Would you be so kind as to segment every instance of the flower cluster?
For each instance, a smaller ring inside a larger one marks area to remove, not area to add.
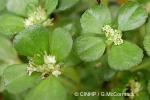
[[[51,23],[53,19],[47,19],[46,11],[45,10],[41,8],[41,6],[40,6],[38,7],[37,7],[36,11],[33,13],[29,14],[29,16],[26,20],[25,18],[24,25],[25,23],[25,28],[26,28],[32,25],[36,24],[43,23],[43,26],[50,26],[54,24]]]
[[[60,65],[56,64],[56,61],[55,56],[53,56],[47,55],[45,52],[44,59],[44,64],[40,66],[36,67],[34,65],[32,61],[30,59],[29,64],[29,66],[27,68],[27,72],[29,73],[29,77],[33,72],[37,71],[35,72],[41,72],[42,74],[42,79],[48,76],[50,73],[55,76],[57,77],[59,77],[57,76],[61,74],[60,69]]]
[[[118,30],[114,29],[116,30],[112,29],[109,25],[107,25],[102,28],[102,29],[105,33],[106,38],[110,41],[114,42],[114,45],[119,45],[123,43],[122,34],[122,32]]]
[[[138,92],[140,92],[143,88],[141,84],[141,83],[138,82],[137,79],[134,79],[130,80],[128,84],[127,83],[127,87],[131,90],[129,91],[135,95],[130,97],[129,98],[133,99],[136,94],[137,96]]]

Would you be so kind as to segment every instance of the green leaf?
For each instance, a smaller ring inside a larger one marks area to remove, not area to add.
[[[17,51],[21,54],[27,56],[34,56],[34,54],[42,54],[45,50],[48,54],[49,50],[49,36],[48,32],[45,28],[44,26],[40,25],[34,25],[24,30],[17,35],[14,40],[14,46]]]
[[[46,0],[45,7],[45,8],[47,11],[47,15],[51,14],[55,9],[58,3],[58,0]]]
[[[65,88],[64,88],[58,79],[59,78],[57,78],[54,76],[50,76],[46,78],[41,81],[35,88],[30,91],[25,100],[66,100],[66,96],[67,96]]]
[[[144,38],[143,45],[144,45],[144,49],[145,49],[149,57],[150,55],[150,19],[149,17],[148,22],[146,25],[146,34]]]
[[[72,38],[70,34],[71,33],[69,33],[65,30],[62,28],[57,28],[53,31],[50,44],[50,53],[55,56],[57,57],[55,58],[59,61],[60,61],[67,57],[71,51],[72,47],[72,42],[73,44]]]
[[[71,7],[76,4],[79,0],[59,0],[59,2],[57,10],[62,11],[63,11]]]
[[[101,38],[92,36],[79,36],[81,37],[77,38],[74,44],[74,48],[77,54],[80,58],[82,60],[88,62],[94,61],[100,58],[103,54],[105,50],[106,45]]]
[[[0,64],[0,75],[1,77],[3,73],[6,68],[9,64],[3,63],[4,64]]]
[[[143,25],[145,22],[148,16],[148,14],[144,8],[144,7],[135,2],[129,2],[125,3],[125,4],[121,6],[118,17],[118,29],[122,31],[126,31],[135,29]]]
[[[6,0],[1,0],[0,3],[0,11],[4,9],[6,5]]]
[[[144,39],[143,45],[144,43],[144,48],[146,51],[149,57],[150,55],[150,35],[146,35]]]
[[[0,92],[4,92],[6,90],[4,84],[3,79],[2,81],[2,77],[0,77]]]
[[[148,82],[147,90],[148,88],[149,95],[150,93],[150,79]]]
[[[24,22],[23,24],[24,19],[20,17],[10,14],[5,14],[1,16],[0,17],[0,33],[8,35],[12,35],[16,34],[22,30],[24,29]]]
[[[149,34],[150,36],[150,18],[149,16],[148,21],[146,25],[146,34],[148,35]]]
[[[38,5],[38,0],[7,0],[7,4],[6,7],[7,5],[7,10],[11,12],[22,16],[27,17],[29,10],[32,10],[30,8],[34,7]]]
[[[92,33],[101,34],[104,32],[102,32],[102,28],[103,26],[111,23],[111,15],[107,7],[103,5],[96,5],[98,6],[94,6],[87,10],[86,10],[82,16],[81,21],[80,19],[81,25],[82,27],[85,32],[91,33],[94,34]]]
[[[39,76],[39,74],[35,73],[33,73],[30,77],[27,72],[27,66],[29,66],[25,64],[21,64],[19,65],[12,65],[7,67],[3,74],[3,78],[4,84],[7,90],[12,93],[17,94],[18,94],[26,90],[34,85],[36,81]]]
[[[17,54],[14,48],[13,47],[13,46],[10,40],[9,40],[2,35],[0,35],[0,60],[4,61],[5,63],[12,64],[20,62],[19,61],[18,56],[17,58]]]
[[[141,62],[143,57],[143,53],[142,49],[138,47],[138,46],[133,43],[126,41],[124,41],[124,43],[118,46],[113,45],[113,47],[112,47],[108,56],[108,62],[111,68],[115,69],[116,70],[129,70],[131,68],[136,66]]]
[[[21,95],[18,94],[18,95],[10,93],[11,92],[5,91],[3,93],[3,100],[24,100]]]

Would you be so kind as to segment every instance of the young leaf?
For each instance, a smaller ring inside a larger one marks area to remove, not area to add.
[[[121,6],[118,17],[118,29],[122,31],[126,31],[135,29],[139,27],[144,24],[148,16],[148,14],[142,5],[139,4],[135,2],[129,2],[125,3],[125,4]]]
[[[12,35],[16,34],[22,30],[24,29],[24,25],[23,20],[24,22],[23,18],[10,14],[5,14],[1,16],[0,17],[0,33],[8,35]]]
[[[92,36],[79,36],[81,37],[77,38],[74,44],[74,48],[77,54],[80,58],[82,60],[88,62],[94,61],[100,58],[103,54],[105,50],[106,45],[101,38]]]
[[[51,14],[54,10],[56,7],[58,3],[58,0],[46,0],[45,7],[45,8],[47,11],[47,15]]]
[[[61,28],[57,28],[53,31],[50,43],[50,53],[55,56],[57,57],[55,58],[59,61],[60,61],[67,57],[69,54],[72,48],[72,41],[73,43],[72,38],[70,34],[71,33],[69,33],[65,30]]]
[[[144,43],[144,48],[149,56],[150,56],[150,35],[146,35],[144,39],[143,45]]]
[[[96,5],[98,6],[94,6],[87,10],[86,10],[82,16],[81,21],[80,19],[81,25],[82,27],[85,32],[91,33],[94,34],[92,33],[101,34],[104,32],[102,32],[102,28],[103,26],[111,23],[111,15],[107,7],[103,5]]]
[[[38,5],[38,0],[7,0],[7,6],[6,4],[7,10],[11,12],[22,16],[27,17],[27,15],[29,11],[27,10],[31,7],[34,7]]]
[[[59,0],[58,9],[56,10],[63,11],[71,7],[76,4],[79,0]]]
[[[49,35],[47,30],[41,25],[34,25],[24,30],[17,35],[16,36],[14,40],[14,46],[17,51],[21,54],[27,56],[33,56],[35,54],[40,54],[44,52],[44,51],[49,52]]]
[[[17,94],[18,94],[26,90],[31,87],[35,84],[36,80],[39,76],[40,75],[36,73],[31,75],[30,77],[27,72],[27,66],[29,66],[25,64],[21,64],[19,65],[14,65],[8,66],[5,70],[3,74],[3,78],[4,84],[7,90],[12,93]]]
[[[111,68],[115,69],[116,70],[128,70],[133,67],[137,66],[142,60],[143,56],[143,52],[141,48],[140,48],[136,45],[130,42],[126,41],[124,41],[124,43],[118,46],[113,45],[113,47],[112,47],[108,56],[108,62]]]
[[[55,76],[50,76],[46,78],[41,81],[35,88],[30,91],[25,100],[66,100],[67,93],[65,89],[60,82]]]

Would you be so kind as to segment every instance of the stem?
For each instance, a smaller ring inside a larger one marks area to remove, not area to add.
[[[112,44],[112,43],[113,42],[109,41],[106,40],[105,42],[107,46],[106,49],[106,53],[107,55],[110,51]]]

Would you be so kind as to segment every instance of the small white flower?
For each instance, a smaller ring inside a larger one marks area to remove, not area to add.
[[[40,72],[42,73],[46,71],[45,70],[46,66],[44,65],[36,67],[37,70],[35,71]]]
[[[47,56],[49,55],[44,55],[44,63],[47,64],[55,64],[56,62],[55,56],[49,56],[51,55]]]
[[[60,69],[60,65],[56,64],[58,65],[53,66],[55,67],[55,69],[59,70]]]
[[[137,82],[133,79],[131,80],[130,80],[129,84],[131,88],[131,91],[135,94],[136,94],[143,89],[142,85],[138,82]]]
[[[120,31],[116,31],[116,34],[114,36],[114,41],[113,39],[114,45],[119,45],[123,43],[122,34]]]
[[[101,29],[104,31],[110,30],[112,28],[108,25],[106,25]]]
[[[52,64],[48,64],[47,66],[50,70],[54,70],[54,65]]]
[[[34,13],[29,14],[29,16],[26,20],[25,18],[24,25],[25,23],[25,28],[26,28],[32,25],[44,22],[43,25],[46,26],[51,26],[52,25],[51,21],[53,21],[51,19],[47,19],[46,11],[44,9],[43,10],[41,6],[39,6]]]
[[[113,29],[108,25],[104,26],[102,29],[105,33],[105,37],[106,35],[107,40],[114,42],[114,45],[119,45],[123,43],[122,34],[122,32],[118,30],[114,29],[116,30]]]
[[[136,82],[135,79],[132,79],[132,81],[131,79],[127,85],[129,88],[130,86],[131,93],[133,93],[133,96],[129,96],[130,99],[134,99],[135,95],[139,95],[138,94],[143,88],[141,84],[141,82],[140,84],[137,80]]]
[[[52,75],[56,76],[57,78],[59,74],[60,76],[61,72],[57,70],[55,70],[52,72]]]
[[[105,35],[108,39],[110,36],[113,36],[115,32],[109,25],[107,25],[102,28],[105,33]]]
[[[33,22],[31,20],[27,19],[25,19],[24,23],[26,28],[30,26],[31,25],[33,25]]]
[[[53,22],[53,19],[50,19],[46,20],[43,24],[43,26],[52,26],[53,25],[52,20]]]
[[[123,40],[121,38],[117,38],[114,42],[114,45],[119,45],[123,43]]]
[[[27,72],[29,73],[29,77],[32,73],[33,71],[34,73],[34,71],[42,73],[42,79],[48,76],[50,75],[48,74],[51,74],[57,77],[59,77],[57,76],[61,74],[60,69],[60,65],[56,64],[56,61],[55,56],[47,55],[46,50],[45,53],[43,60],[44,60],[44,64],[42,65],[41,65],[34,67],[34,65],[37,65],[33,63],[32,59],[29,60],[29,67],[27,67]],[[36,55],[39,56],[41,55]]]
[[[30,64],[29,65],[27,68],[27,72],[29,73],[29,77],[35,70],[36,72],[36,68],[34,67]]]

